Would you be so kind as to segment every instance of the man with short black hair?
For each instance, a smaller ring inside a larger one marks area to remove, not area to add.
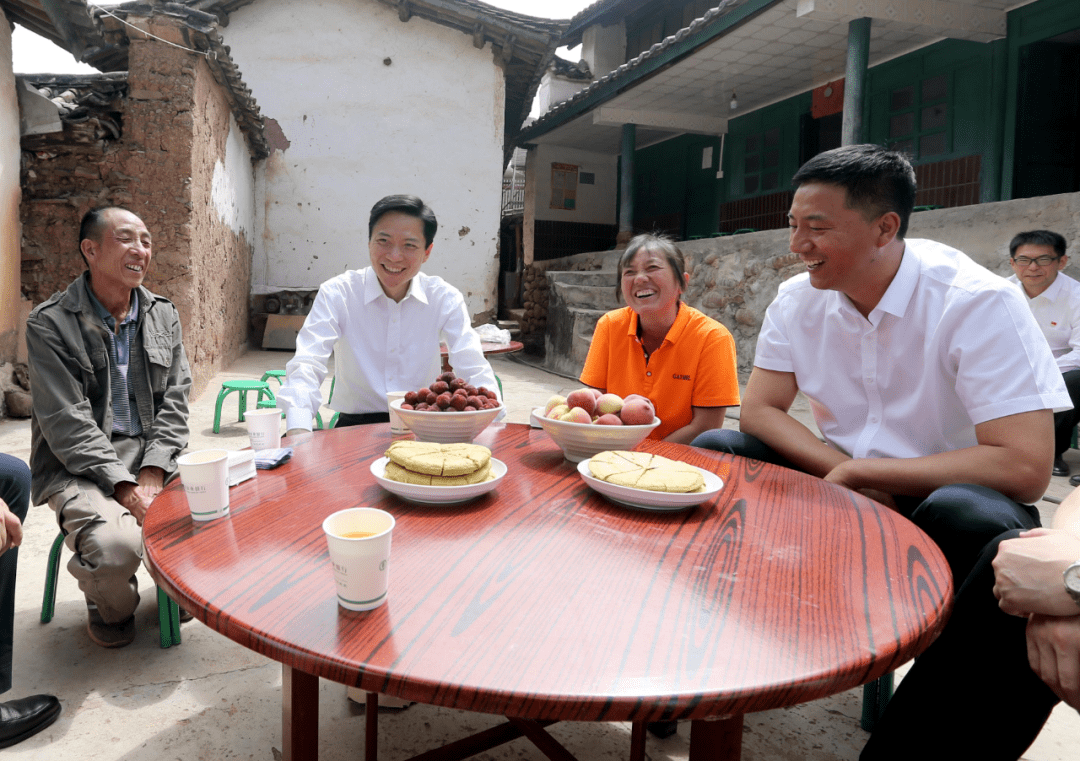
[[[905,515],[932,537],[944,553],[962,597],[968,583],[990,595],[983,559],[1009,531],[1035,530],[1041,524],[1035,503],[1049,484],[1052,459],[1052,410],[1069,408],[1070,401],[1045,340],[1017,289],[952,248],[932,241],[904,238],[916,191],[914,171],[904,156],[873,145],[854,145],[822,153],[803,166],[792,179],[796,189],[789,214],[791,250],[806,264],[808,272],[782,283],[761,328],[752,372],[743,399],[739,432],[719,430],[704,434],[692,443],[790,466],[865,494]],[[931,710],[927,684],[942,694],[941,684],[913,676],[924,672],[936,642],[902,683],[862,758],[1000,758],[1003,709],[986,698],[1001,692],[958,683],[948,711]],[[787,412],[799,390],[809,398],[823,442]],[[963,624],[967,615],[956,609],[946,629]],[[1007,747],[1026,746],[1035,735],[1025,734]],[[1022,730],[1037,732],[1042,723],[1037,715]],[[1024,702],[1026,685],[1019,683],[1016,703]],[[988,677],[996,677],[993,663],[985,664]]]
[[[460,291],[442,278],[424,274],[420,268],[430,257],[438,223],[432,210],[414,195],[391,195],[379,200],[371,210],[368,222],[370,267],[345,272],[322,284],[297,339],[295,356],[286,364],[287,378],[277,395],[278,406],[285,410],[289,436],[307,433],[323,399],[319,388],[327,373],[329,356],[334,353],[336,373],[332,407],[339,411],[338,427],[389,421],[387,392],[416,390],[433,383],[441,371],[440,338],[446,341],[453,371],[470,384],[498,392],[495,375],[485,358]]]
[[[73,554],[68,564],[87,600],[89,637],[101,647],[122,647],[135,639],[134,613],[140,599],[135,572],[143,558],[141,523],[152,500],[177,472],[176,458],[188,441],[188,399],[191,377],[182,342],[179,314],[171,302],[141,286],[152,258],[151,236],[141,218],[121,207],[104,207],[87,212],[80,227],[79,251],[89,268],[63,292],[57,293],[32,310],[26,330],[33,403],[31,430],[32,497],[36,505],[49,501]]]
[[[1056,412],[1054,416],[1055,438],[1053,476],[1069,476],[1069,467],[1062,455],[1071,445],[1073,431],[1080,420],[1080,283],[1062,272],[1068,262],[1065,237],[1048,229],[1017,233],[1010,243],[1010,264],[1015,274],[1008,279],[1022,288],[1029,306],[1054,355],[1073,404],[1072,409]],[[1074,484],[1080,484],[1079,476]]]

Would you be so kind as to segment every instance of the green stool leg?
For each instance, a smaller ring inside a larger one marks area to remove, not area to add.
[[[321,416],[321,414],[317,411],[315,415],[315,422],[318,430],[323,430],[323,422]]]
[[[863,688],[863,698],[861,722],[862,729],[868,732],[872,732],[893,694],[894,682],[894,674],[890,672],[876,680],[865,684]]]
[[[54,541],[49,553],[47,571],[40,619],[42,623],[49,623],[54,616],[57,585],[61,553],[64,541],[64,534],[60,531]]]
[[[329,424],[328,428],[332,429],[336,426],[340,413],[335,412]]]
[[[171,599],[161,588],[157,586],[157,594],[159,623],[160,645],[162,649],[181,644],[179,612],[178,604]]]
[[[223,386],[220,391],[216,400],[214,420],[213,431],[216,434],[220,432],[220,423],[222,404],[229,391],[230,390]]]
[[[498,385],[500,399],[504,398],[503,397],[503,386],[500,378],[496,373],[495,377]]]
[[[239,405],[239,413],[238,422],[245,422],[245,414],[247,407],[247,391],[242,389],[238,391],[240,396]]]

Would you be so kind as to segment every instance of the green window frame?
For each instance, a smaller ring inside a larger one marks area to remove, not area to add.
[[[953,89],[952,72],[931,75],[906,85],[891,89],[888,94],[887,144],[890,149],[906,154],[914,160],[919,161],[947,155],[952,152],[952,134],[953,106],[951,99]]]
[[[781,171],[783,164],[784,137],[781,125],[777,125],[746,135],[743,142],[742,171],[741,186],[735,189],[738,197],[747,197],[775,192],[785,189],[786,184],[781,182]]]

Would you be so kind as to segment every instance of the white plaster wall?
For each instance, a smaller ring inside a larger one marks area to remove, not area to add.
[[[234,118],[230,115],[229,128],[224,159],[216,161],[213,174],[211,192],[212,201],[219,218],[237,235],[252,241],[255,225],[255,201],[254,172],[246,142]]]
[[[529,155],[530,164],[528,170],[535,179],[535,219],[600,224],[616,224],[617,170],[618,157],[552,145],[539,144]],[[550,208],[551,188],[551,166],[552,162],[578,165],[579,172],[590,172],[595,174],[595,185],[578,184],[577,191],[576,208],[572,210]]]
[[[19,172],[20,163],[19,114],[12,63],[11,28],[6,22],[0,24],[0,364],[14,360],[20,313],[20,224],[19,211],[20,195]]]
[[[222,35],[265,117],[276,120],[291,145],[262,162],[256,173],[256,231],[252,291],[311,288],[342,271],[367,266],[367,214],[376,200],[391,193],[415,193],[435,210],[440,225],[431,258],[423,270],[451,280],[464,294],[472,314],[496,307],[497,247],[501,192],[504,79],[489,46],[476,50],[471,37],[416,17],[403,24],[393,9],[372,0],[262,0],[232,13]]]
[[[583,31],[581,57],[588,63],[594,79],[598,79],[613,71],[625,62],[626,50],[626,36],[625,21],[608,26],[594,24]]]
[[[568,99],[592,83],[588,81],[574,80],[554,75],[549,71],[543,75],[538,91],[539,107],[539,115],[542,116],[554,106]]]

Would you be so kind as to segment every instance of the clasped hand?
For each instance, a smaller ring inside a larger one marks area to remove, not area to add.
[[[124,482],[116,485],[114,489],[114,498],[134,516],[140,526],[143,522],[149,505],[163,489],[164,472],[161,468],[150,466],[141,469],[138,478],[138,483]]]

